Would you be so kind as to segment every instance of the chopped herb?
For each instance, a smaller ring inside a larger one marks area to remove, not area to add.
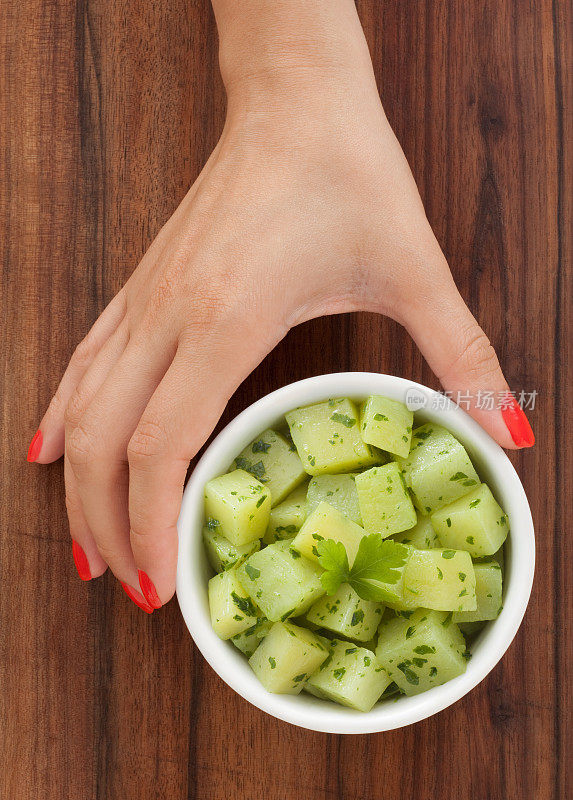
[[[471,502],[470,501],[469,508],[475,508],[481,501],[479,498],[475,500]]]
[[[442,552],[442,558],[446,559],[450,559],[452,558],[456,555],[456,551],[454,550],[445,550],[443,551]]]
[[[371,658],[367,656],[365,656],[364,659],[364,665],[366,666],[370,666],[371,662]]]
[[[414,437],[418,439],[424,440],[428,438],[431,435],[432,431],[416,431],[418,432],[414,432]]]
[[[447,527],[451,527],[451,518],[447,517],[449,518],[446,518],[446,523]]]
[[[339,413],[340,412],[336,412],[331,415],[330,419],[343,425],[348,428],[352,428],[356,424],[356,420],[348,415]]]
[[[408,443],[409,440],[408,436],[404,435],[403,434],[402,439],[405,443]]]
[[[462,572],[459,572],[458,574],[460,581],[464,582],[466,577],[466,574]]]
[[[403,611],[397,611],[396,614],[405,618],[408,619],[412,616],[413,612],[414,611],[407,611],[401,610]]]
[[[419,685],[419,677],[405,662],[397,665],[398,669],[402,671],[406,679],[410,684],[415,685]]]
[[[435,654],[436,650],[435,646],[424,645],[420,645],[414,648],[414,652],[415,652],[421,655],[428,654]]]
[[[470,536],[466,537],[466,542],[470,544],[474,544],[474,540],[475,541],[473,536]]]
[[[291,524],[286,526],[278,526],[274,529],[276,533],[281,533],[294,534],[298,532],[299,528],[295,525]]]
[[[312,536],[313,539],[317,541],[324,541],[324,537],[321,535],[317,533],[313,533]]]
[[[252,616],[256,616],[257,612],[252,602],[249,598],[240,597],[234,590],[231,594],[231,598],[237,607],[246,614]]]
[[[248,563],[245,566],[245,571],[249,578],[254,581],[260,576],[260,570]]]
[[[461,472],[456,472],[455,474],[450,477],[450,481],[458,481],[463,480],[468,478],[468,477],[465,473],[460,471]]]
[[[364,612],[362,609],[358,609],[353,613],[351,621],[351,626],[355,626],[364,620]]]
[[[245,618],[242,616],[237,614],[232,618],[238,621],[241,621]]]
[[[315,466],[316,461],[314,456],[309,455],[308,458],[308,460],[311,466]]]
[[[383,414],[379,413],[376,413],[374,416],[374,420],[379,421],[389,421],[387,416]]]
[[[206,525],[209,530],[214,530],[218,527],[220,526],[220,522],[216,519],[212,518],[208,518]]]
[[[267,495],[262,495],[259,499],[256,504],[256,507],[259,508],[267,497]]]
[[[343,667],[336,669],[333,672],[333,677],[339,681],[340,681],[346,672],[346,669]]]
[[[430,668],[429,673],[429,677],[433,677],[436,676],[438,671],[436,667],[434,666]]]
[[[253,443],[251,449],[252,453],[264,453],[266,454],[269,450],[272,444],[264,442],[261,438]]]
[[[268,659],[271,669],[275,669],[276,667],[276,661],[272,656],[268,658]]]
[[[428,659],[423,658],[419,657],[413,657],[412,661],[417,667],[421,668],[426,663],[427,663]]]
[[[442,570],[438,567],[437,566],[438,578],[439,580],[443,580],[443,574]]]
[[[293,548],[290,548],[289,551],[292,557],[292,558],[297,559],[301,557],[301,556],[300,552]]]
[[[467,589],[465,588],[459,593],[458,597],[466,596],[468,593]]]
[[[414,635],[416,629],[415,626],[410,626],[406,631],[405,638],[407,639]]]
[[[306,675],[306,672],[298,675],[293,678],[293,682],[297,683],[305,679],[307,674]]]
[[[473,479],[470,479],[463,481],[462,485],[466,487],[472,486],[476,484],[476,481]]]
[[[345,655],[351,654],[357,651],[359,649],[356,647],[352,647],[345,650]]]
[[[453,616],[453,612],[451,611],[450,611],[443,620],[442,625],[445,627],[449,625],[451,621]]]
[[[470,660],[472,656],[471,652],[467,649],[462,653],[463,658],[468,661]]]

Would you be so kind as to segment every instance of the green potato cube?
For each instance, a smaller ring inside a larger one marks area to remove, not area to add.
[[[250,658],[249,663],[255,674],[267,691],[282,694],[299,694],[309,676],[318,669],[328,656],[328,650],[314,633],[289,622],[276,622]]]
[[[473,611],[477,608],[476,593],[476,581],[474,567],[470,556],[467,552],[459,550],[433,549],[431,550],[413,550],[404,571],[402,607],[406,608],[421,607],[445,611]]]
[[[380,396],[370,396],[361,407],[360,418],[360,429],[362,438],[364,442],[401,457],[405,457],[409,454],[412,435],[413,413],[403,403]]]
[[[324,500],[358,525],[362,523],[355,481],[355,474],[346,474],[330,475],[326,474],[313,477],[308,485],[307,500],[307,510],[309,514]]]
[[[349,584],[342,583],[335,595],[322,597],[309,610],[306,615],[308,621],[336,634],[363,642],[369,641],[374,635],[380,623],[384,609],[384,604],[362,599]]]
[[[206,525],[203,530],[203,540],[208,559],[211,565],[216,572],[221,572],[242,563],[247,557],[260,548],[260,542],[258,539],[244,545],[237,546],[228,541],[225,537],[219,533],[216,526],[213,530]]]
[[[231,569],[220,573],[209,580],[208,588],[208,597],[212,627],[220,638],[225,640],[243,632],[256,623],[259,615],[257,609],[243,587],[235,570]]]
[[[367,712],[371,710],[389,684],[390,679],[377,660],[374,653],[362,647],[356,647],[350,642],[334,640],[331,644],[329,656],[320,667],[309,679],[304,689],[318,697],[335,702],[362,712]]]
[[[383,462],[384,456],[361,439],[359,428],[359,414],[353,402],[348,399],[334,399],[288,412],[285,417],[290,429],[291,435],[305,470],[312,476],[327,473],[343,473]]]
[[[404,694],[414,695],[446,682],[464,673],[466,668],[466,648],[464,638],[456,624],[452,622],[451,615],[443,612],[421,608],[413,612],[409,618],[397,617],[382,624],[379,634],[376,656],[379,663]]]
[[[241,633],[236,635],[231,638],[231,642],[242,652],[249,658],[254,653],[261,641],[270,631],[274,623],[261,616],[258,619],[255,624],[251,626]]]
[[[355,480],[362,519],[365,530],[369,533],[379,533],[384,537],[412,528],[417,522],[416,512],[402,477],[399,467],[394,461],[386,465],[374,467],[356,476]]]
[[[210,480],[205,487],[205,512],[207,519],[207,527],[215,529],[233,544],[243,545],[261,538],[267,529],[270,516],[271,504],[270,491],[251,474],[239,469]]]
[[[502,607],[502,573],[500,565],[495,561],[488,563],[479,563],[474,564],[476,583],[475,589],[477,606],[476,610],[468,611],[454,612],[452,620],[456,623],[476,623],[496,619],[501,611]]]
[[[290,493],[283,502],[271,509],[268,528],[264,537],[264,542],[270,544],[282,540],[293,538],[300,529],[307,515],[307,484],[305,483]]]
[[[297,452],[284,436],[274,430],[268,429],[247,446],[233,462],[232,469],[242,469],[252,474],[270,490],[273,507],[277,505],[304,481],[307,476]]]
[[[304,614],[316,600],[325,593],[320,580],[322,568],[290,548],[289,540],[271,544],[249,557],[237,570],[239,578],[250,596],[266,617],[273,622]]]
[[[393,540],[405,544],[409,545],[415,548],[424,550],[438,548],[442,546],[432,524],[430,518],[419,515],[417,524],[412,528],[392,536]]]
[[[414,430],[410,452],[406,459],[396,458],[401,468],[406,484],[411,490],[416,507],[425,515],[429,515],[467,493],[480,483],[478,476],[463,445],[443,427],[429,423]]]
[[[509,532],[508,518],[493,496],[487,484],[480,484],[477,488],[432,514],[431,521],[443,546],[467,550],[474,557],[488,556],[497,552],[503,544]]]
[[[327,539],[340,542],[344,545],[350,566],[353,562],[361,540],[365,534],[365,530],[353,522],[323,500],[307,518],[299,532],[292,541],[291,546],[303,556],[312,561],[318,562],[319,554],[317,548],[318,542]]]

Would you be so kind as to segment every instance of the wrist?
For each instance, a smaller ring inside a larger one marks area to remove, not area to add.
[[[234,103],[243,109],[260,106],[268,106],[269,102],[287,103],[291,100],[300,101],[333,88],[353,90],[359,81],[374,85],[370,56],[353,0],[269,0],[213,0],[220,41],[219,55],[221,71],[231,107]]]

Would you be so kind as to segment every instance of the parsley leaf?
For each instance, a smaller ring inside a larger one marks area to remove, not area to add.
[[[383,584],[396,584],[400,577],[400,571],[404,566],[410,551],[407,547],[394,541],[383,539],[379,532],[365,536],[361,539],[356,557],[351,570],[349,583],[359,596],[365,599],[379,602],[388,598]]]
[[[320,578],[323,587],[328,595],[334,595],[341,584],[348,581],[350,574],[348,559],[344,545],[340,542],[328,539],[319,541],[316,548],[319,555],[318,559],[320,564],[325,570]]]

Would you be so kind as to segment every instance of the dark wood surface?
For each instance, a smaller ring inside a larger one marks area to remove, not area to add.
[[[0,206],[2,229],[0,566],[0,797],[4,800],[126,800],[145,798],[173,800],[389,800],[469,798],[476,800],[565,800],[570,795],[572,649],[571,445],[566,426],[571,378],[571,148],[571,30],[565,2],[514,0],[361,0],[359,5],[386,110],[412,166],[433,225],[467,301],[494,342],[512,387],[540,393],[531,417],[538,440],[534,450],[512,456],[530,498],[537,531],[538,558],[534,591],[524,624],[505,658],[472,694],[434,718],[402,730],[372,736],[340,737],[307,732],[267,717],[231,692],[205,663],[188,636],[175,601],[150,619],[131,604],[110,574],[85,586],[75,574],[66,524],[61,463],[43,468],[25,463],[27,445],[75,345],[127,277],[206,160],[224,121],[225,98],[217,67],[216,29],[207,0],[4,0],[0,5]],[[386,371],[437,385],[402,328],[377,316],[362,314],[317,320],[293,331],[234,395],[223,421],[263,394],[287,382],[317,373],[352,369]]]

